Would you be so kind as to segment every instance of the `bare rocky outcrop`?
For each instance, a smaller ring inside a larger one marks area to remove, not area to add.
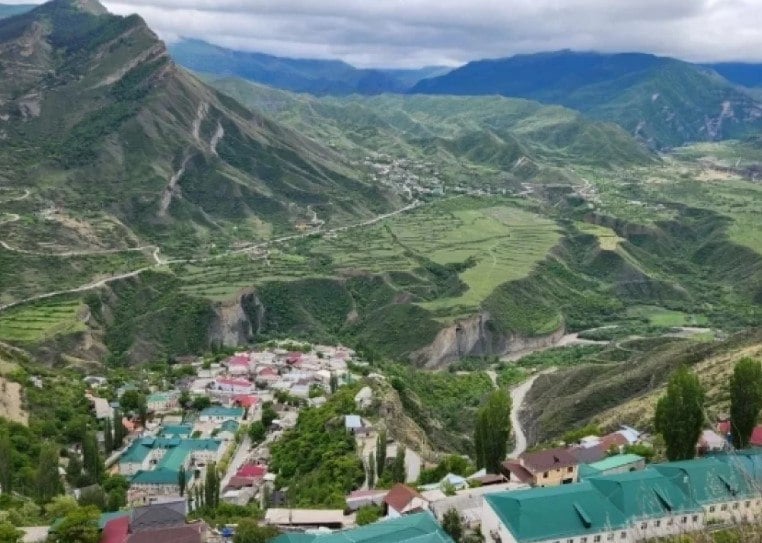
[[[473,356],[505,355],[516,352],[548,347],[554,345],[563,337],[565,330],[563,325],[551,334],[536,336],[527,336],[522,334],[507,332],[502,332],[496,329],[488,312],[480,312],[479,314],[459,322],[440,331],[432,343],[428,346],[414,353],[412,357],[414,361],[428,369],[435,369],[443,367],[464,357]]]
[[[253,325],[247,313],[245,306],[256,311],[264,311],[264,308],[251,290],[246,290],[228,302],[222,302],[214,305],[215,317],[209,332],[209,342],[229,347],[234,347],[247,344],[252,340],[257,324]]]

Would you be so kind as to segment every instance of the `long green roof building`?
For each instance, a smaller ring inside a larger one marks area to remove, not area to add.
[[[702,530],[709,523],[737,523],[762,519],[762,451],[745,451],[740,453],[715,456],[694,460],[653,465],[645,470],[590,477],[579,483],[560,486],[490,494],[484,497],[482,515],[482,532],[489,543],[626,543]]]
[[[307,534],[301,533],[283,534],[274,539],[272,543],[455,543],[452,539],[435,520],[431,513],[424,512],[381,521],[354,529],[345,530],[324,534]]]

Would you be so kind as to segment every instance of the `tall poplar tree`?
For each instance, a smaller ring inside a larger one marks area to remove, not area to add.
[[[114,443],[112,426],[112,422],[110,418],[106,418],[104,422],[104,430],[103,428],[104,436],[104,446],[105,452],[108,456],[114,449]]]
[[[743,358],[736,365],[730,383],[730,401],[731,433],[734,446],[739,449],[748,447],[751,436],[758,419],[762,403],[762,364],[758,361],[748,358]]]
[[[40,504],[48,503],[55,496],[63,493],[63,486],[61,482],[59,473],[58,452],[57,448],[53,444],[46,443],[41,446],[35,479],[35,484],[36,496]]]
[[[510,419],[511,401],[507,391],[499,389],[491,392],[478,412],[475,426],[474,443],[477,467],[486,469],[488,473],[499,473],[501,462],[505,459],[507,452],[507,444],[511,428]]]
[[[655,424],[656,430],[663,436],[666,446],[666,456],[671,461],[693,459],[696,453],[696,447],[704,422],[704,391],[696,375],[685,367],[680,367],[668,383],[666,394],[659,399],[656,409]]]
[[[10,494],[13,488],[13,451],[8,432],[4,431],[0,433],[0,488],[3,494]]]
[[[378,433],[376,448],[376,476],[380,479],[384,472],[386,465],[387,437],[386,431],[383,430]]]

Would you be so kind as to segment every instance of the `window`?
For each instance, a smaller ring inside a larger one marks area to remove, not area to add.
[[[596,535],[595,537],[594,535],[594,543],[599,543],[601,541],[601,537],[600,535]]]
[[[667,522],[668,527],[669,526],[672,526],[674,524],[674,520],[670,518]]]
[[[646,530],[648,527],[648,523],[644,522],[645,523],[642,523],[640,527],[642,531],[643,530]]]
[[[574,543],[574,539],[569,539],[568,538],[567,543]]]
[[[615,535],[614,533],[610,533],[608,534],[607,535],[607,541],[613,541],[615,537]]]
[[[582,537],[581,539],[580,537],[580,542],[583,543],[587,543],[588,539],[587,537]]]
[[[726,504],[722,504],[721,507],[721,511],[727,511],[728,507],[728,505]]]
[[[681,520],[682,523],[685,524],[687,523],[687,517],[685,516],[683,516]]]
[[[736,502],[734,503],[733,504],[733,509],[736,510],[739,508],[739,504],[740,503]]]
[[[715,506],[710,506],[709,511],[711,513],[715,512],[716,508]]]
[[[656,520],[655,523],[655,527],[657,527],[657,528],[661,526],[661,520]]]
[[[567,472],[569,473],[573,473],[574,468],[571,466],[567,468]]]
[[[620,539],[626,539],[627,537],[627,532],[623,531],[620,534]]]
[[[748,508],[750,508],[751,504],[751,501],[746,501],[745,503],[745,507]]]
[[[692,518],[692,522],[697,523],[699,519],[698,515],[693,515]]]
[[[543,477],[544,478],[548,478],[549,474],[548,472],[544,472]]]

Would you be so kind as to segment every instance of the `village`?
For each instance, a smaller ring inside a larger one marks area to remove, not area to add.
[[[426,535],[427,540],[451,542],[452,524],[458,526],[461,541],[576,543],[630,542],[731,525],[762,519],[762,441],[762,425],[754,429],[748,450],[731,452],[729,419],[723,416],[713,428],[705,428],[696,447],[696,460],[650,464],[653,437],[627,426],[603,435],[581,435],[571,444],[523,452],[502,462],[497,473],[468,468],[470,460],[455,456],[425,457],[408,444],[396,442],[365,415],[375,403],[376,385],[386,377],[372,372],[353,350],[340,346],[309,345],[287,342],[262,349],[239,352],[213,363],[201,360],[183,361],[188,368],[180,380],[146,390],[144,383],[123,383],[111,402],[99,393],[109,384],[106,376],[86,376],[93,412],[100,421],[119,417],[126,433],[125,443],[106,458],[106,469],[128,480],[126,507],[115,513],[104,513],[100,522],[102,543],[131,543],[173,537],[172,541],[193,543],[232,541],[237,525],[211,525],[190,516],[204,501],[210,479],[220,502],[241,506],[255,504],[263,513],[258,523],[281,533],[277,542],[365,541],[382,534],[380,541],[413,541]],[[343,426],[366,473],[364,482],[344,497],[344,508],[298,508],[291,504],[287,488],[279,486],[278,474],[270,469],[270,447],[298,423],[301,410],[323,407],[333,393],[352,385],[355,412],[343,414]],[[402,470],[393,483],[381,484],[380,471],[398,469]],[[134,397],[144,394],[144,407],[134,407]]]

